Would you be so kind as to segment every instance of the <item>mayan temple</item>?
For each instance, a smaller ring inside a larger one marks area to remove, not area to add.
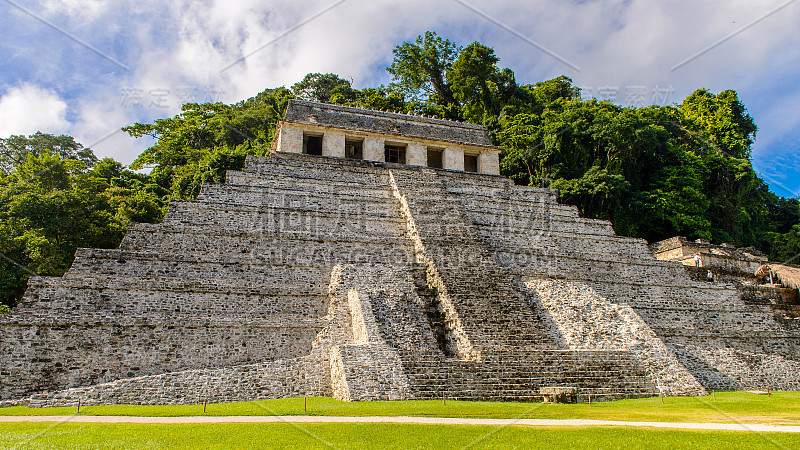
[[[731,283],[709,283],[692,278],[680,263],[656,259],[643,239],[616,236],[610,222],[581,218],[575,207],[559,204],[554,190],[518,186],[499,174],[499,152],[483,127],[460,122],[293,100],[279,125],[270,158],[248,157],[243,171],[228,171],[225,183],[205,185],[196,201],[173,201],[162,224],[132,224],[118,249],[79,249],[71,269],[62,277],[33,277],[20,304],[0,321],[3,362],[0,401],[37,406],[88,404],[166,404],[240,401],[297,396],[327,396],[345,400],[417,399],[436,398],[535,401],[557,392],[581,401],[664,395],[704,395],[710,389],[800,389],[800,325],[784,317],[771,302],[744,294]]]

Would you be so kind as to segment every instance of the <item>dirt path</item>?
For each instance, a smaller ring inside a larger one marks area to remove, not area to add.
[[[283,422],[302,423],[386,423],[409,424],[454,425],[523,426],[623,426],[707,430],[720,430],[762,432],[779,432],[800,433],[800,426],[728,423],[695,423],[618,421],[578,419],[555,420],[547,419],[496,419],[417,417],[405,416],[375,416],[357,417],[335,416],[193,416],[171,417],[115,416],[0,416],[0,423],[15,422],[57,422],[90,423],[192,424],[215,423],[279,423]]]

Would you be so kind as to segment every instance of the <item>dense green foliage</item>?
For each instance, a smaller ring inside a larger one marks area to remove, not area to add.
[[[276,125],[290,98],[295,98],[468,121],[485,125],[495,143],[506,150],[501,154],[501,171],[518,183],[557,189],[563,202],[576,205],[584,217],[611,220],[617,233],[654,241],[677,235],[756,247],[768,253],[773,260],[798,262],[800,251],[800,201],[776,196],[753,170],[750,158],[757,127],[734,91],[715,93],[700,88],[677,105],[630,108],[580,97],[580,90],[565,76],[532,84],[518,84],[512,70],[498,67],[499,59],[491,48],[477,42],[462,47],[431,32],[397,46],[389,69],[393,81],[387,86],[359,89],[336,74],[311,73],[290,88],[268,89],[247,100],[230,105],[220,103],[186,104],[178,115],[124,128],[132,137],[151,136],[156,142],[135,160],[130,169],[152,169],[148,175],[137,175],[111,160],[98,161],[93,154],[70,137],[38,134],[0,139],[0,303],[13,306],[30,274],[59,275],[69,267],[76,247],[115,247],[129,221],[159,221],[171,198],[193,199],[205,181],[224,181],[225,170],[242,168],[246,155],[268,155]]]
[[[122,129],[135,137],[149,135],[156,139],[156,143],[145,151],[132,163],[131,168],[135,170],[153,166],[149,177],[158,188],[160,194],[178,198],[194,198],[199,192],[202,183],[209,181],[224,181],[225,170],[243,167],[245,155],[267,155],[277,120],[285,110],[288,100],[293,95],[285,88],[267,89],[255,97],[232,105],[217,103],[191,103],[183,105],[181,114],[171,118],[158,119],[152,124],[137,124]]]
[[[28,277],[33,274],[60,276],[70,266],[76,247],[114,247],[118,245],[126,227],[131,221],[153,222],[163,215],[161,199],[146,188],[147,177],[125,170],[122,165],[108,158],[98,161],[90,151],[67,136],[54,136],[38,133],[29,137],[16,136],[0,141],[0,146],[17,148],[17,152],[4,154],[2,163],[8,168],[8,174],[0,174],[0,303],[13,306],[24,291]]]

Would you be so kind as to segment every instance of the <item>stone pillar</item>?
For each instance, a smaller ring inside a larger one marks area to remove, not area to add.
[[[498,175],[500,174],[499,165],[499,152],[489,151],[482,151],[479,156],[478,163],[478,168],[480,173],[487,174]]]
[[[384,140],[378,137],[372,136],[366,136],[363,145],[363,160],[380,161],[385,161],[385,157]]]
[[[443,151],[442,157],[443,161],[443,168],[448,169],[464,171],[464,156],[463,149],[455,147],[446,147]]]
[[[281,127],[278,139],[277,151],[292,153],[302,153],[303,145],[303,132],[300,128],[284,123]]]
[[[427,166],[427,147],[420,143],[413,142],[409,143],[406,149],[406,163],[410,165]]]
[[[344,133],[330,130],[326,130],[323,137],[322,148],[322,152],[323,156],[343,158],[345,157],[345,137]]]

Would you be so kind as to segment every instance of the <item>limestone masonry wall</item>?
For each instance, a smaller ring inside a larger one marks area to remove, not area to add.
[[[531,301],[549,317],[557,330],[558,335],[569,348],[596,350],[607,349],[632,351],[645,368],[647,372],[657,385],[660,392],[666,395],[706,395],[706,391],[689,371],[680,363],[672,352],[647,325],[630,306],[613,303],[601,297],[591,288],[584,284],[550,280],[527,280],[524,285],[531,291]]]
[[[329,126],[342,129],[408,137],[414,137],[465,144],[488,146],[492,146],[484,127],[462,122],[456,122],[424,117],[355,108],[330,104],[323,104],[293,100],[293,104],[288,110],[285,120],[292,123]]]
[[[165,404],[234,401],[305,395],[325,395],[347,400],[437,398],[539,400],[545,387],[576,387],[579,401],[672,394],[703,395],[704,389],[800,389],[800,327],[773,305],[730,283],[709,283],[690,279],[680,264],[655,260],[643,240],[616,236],[609,222],[580,218],[575,207],[558,204],[553,190],[516,186],[504,177],[396,164],[279,153],[267,158],[248,157],[244,171],[228,171],[226,184],[205,184],[196,202],[174,201],[162,224],[132,224],[118,249],[79,249],[71,269],[62,278],[32,277],[24,297],[11,314],[0,316],[0,350],[5,359],[0,375],[0,399],[40,406],[115,403]],[[477,131],[464,126],[464,136]]]
[[[733,284],[700,282],[690,279],[680,263],[655,260],[643,240],[619,237],[609,234],[607,225],[580,222],[582,227],[558,225],[571,215],[562,211],[549,222],[541,218],[550,211],[534,202],[520,202],[507,180],[494,181],[495,190],[485,190],[486,180],[449,176],[448,190],[458,193],[464,208],[478,228],[482,237],[498,262],[521,279],[556,279],[583,283],[608,301],[629,306],[672,351],[678,359],[706,388],[725,389],[797,389],[797,364],[800,359],[800,332],[785,320],[776,320],[776,313],[770,306],[749,304],[742,299],[742,292]],[[469,194],[470,189],[492,194],[490,208],[484,198]],[[564,328],[581,327],[577,324],[567,324]]]

